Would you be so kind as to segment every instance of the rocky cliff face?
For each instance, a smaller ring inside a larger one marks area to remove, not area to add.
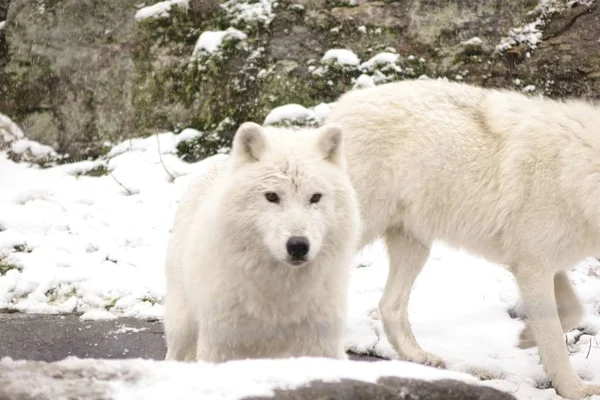
[[[4,81],[3,76],[3,70],[8,60],[8,46],[6,42],[6,38],[5,33],[4,26],[3,22],[6,20],[6,16],[8,11],[8,7],[10,3],[10,0],[0,0],[0,24],[3,24],[0,28],[0,96],[3,92],[1,86]]]
[[[9,61],[5,68],[8,79],[7,89],[0,105],[3,110],[17,119],[32,138],[51,145],[63,152],[72,152],[78,155],[96,154],[103,141],[118,138],[124,132],[133,132],[134,111],[131,106],[131,97],[134,67],[132,60],[135,22],[134,18],[136,1],[56,0],[13,0],[10,6],[5,30],[9,46]]]
[[[504,87],[556,97],[600,98],[600,9],[593,0],[517,0],[489,1],[403,0],[399,1],[335,0],[227,0],[168,0],[151,8],[137,9],[138,0],[12,0],[5,29],[9,60],[4,68],[5,88],[0,104],[0,109],[21,124],[31,137],[78,157],[101,154],[104,141],[193,127],[206,133],[182,150],[192,160],[226,148],[236,127],[247,119],[262,123],[271,108],[290,103],[311,107],[334,101],[341,93],[354,87],[422,76],[441,77],[492,87]],[[344,49],[350,52],[334,52],[323,58],[329,49]]]

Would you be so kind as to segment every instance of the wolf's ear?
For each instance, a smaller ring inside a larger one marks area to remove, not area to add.
[[[342,128],[336,124],[327,124],[321,128],[317,141],[317,145],[321,153],[324,157],[324,159],[341,166],[345,165],[343,154],[343,139]]]
[[[253,122],[244,122],[238,129],[233,140],[232,150],[234,162],[237,164],[248,162],[254,162],[260,160],[266,149],[267,143],[261,126]]]

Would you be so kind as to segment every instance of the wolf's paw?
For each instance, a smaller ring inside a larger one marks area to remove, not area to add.
[[[587,398],[591,396],[600,395],[600,386],[596,385],[587,385],[582,383],[573,388],[564,388],[559,391],[557,391],[560,396],[570,400],[581,400]]]
[[[600,385],[585,385],[584,388],[585,395],[588,396],[600,395]]]
[[[430,353],[426,353],[426,360],[423,364],[430,366],[443,369],[445,368],[445,363],[442,358]]]
[[[430,353],[420,350],[411,351],[410,354],[405,354],[403,358],[408,361],[410,361],[438,368],[445,368],[445,364],[442,358]]]

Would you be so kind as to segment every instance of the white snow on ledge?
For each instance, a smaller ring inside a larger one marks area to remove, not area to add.
[[[172,6],[176,5],[182,7],[186,9],[189,7],[189,0],[166,0],[140,9],[136,12],[135,19],[139,21],[149,18],[165,18],[170,16],[170,11]]]
[[[143,399],[148,400],[169,398],[181,400],[194,399],[231,400],[255,396],[273,396],[275,389],[294,389],[302,387],[312,381],[339,382],[342,378],[374,383],[381,377],[393,377],[410,378],[431,381],[443,379],[450,379],[477,385],[479,381],[470,375],[438,369],[401,361],[385,361],[370,363],[357,361],[302,357],[290,359],[275,359],[241,360],[219,364],[203,363],[183,363],[147,360],[87,360],[71,358],[51,364],[56,371],[69,370],[83,370],[87,376],[100,375],[109,371],[115,377],[111,379],[114,398],[123,399]],[[3,359],[0,365],[9,368],[5,371],[10,375],[13,368],[16,373],[23,362]],[[127,378],[133,374],[142,378],[136,383]],[[56,386],[61,385],[59,381],[54,380]],[[53,390],[58,389],[53,382]]]
[[[307,108],[301,105],[292,103],[280,106],[275,108],[268,114],[263,123],[265,125],[273,125],[284,121],[297,122],[303,122],[301,121],[321,123],[327,118],[331,111],[331,107],[333,103],[321,103],[311,108]]]
[[[370,76],[365,74],[361,74],[356,80],[353,86],[354,89],[361,88],[365,88],[372,87],[376,86],[375,80]]]
[[[2,31],[4,29],[5,25],[5,21],[0,21],[0,31]]]
[[[263,125],[271,125],[280,122],[284,120],[304,120],[317,119],[315,112],[298,104],[287,104],[275,108],[268,114],[264,121]]]
[[[395,53],[385,52],[381,52],[372,57],[368,61],[364,62],[360,65],[360,70],[365,70],[376,67],[382,65],[395,65],[399,60],[400,56]]]
[[[0,148],[4,142],[4,144],[12,142],[16,140],[23,139],[25,138],[25,136],[20,128],[7,116],[1,113],[0,114]],[[0,30],[2,26],[4,22],[0,23]]]
[[[503,52],[519,44],[523,44],[527,45],[529,49],[535,49],[541,40],[543,35],[540,29],[543,25],[543,21],[540,19],[537,20],[521,27],[509,29],[508,36],[502,38],[496,46],[496,51]]]
[[[231,27],[224,31],[206,31],[201,34],[196,44],[193,52],[193,56],[197,55],[199,52],[204,51],[211,53],[217,51],[224,41],[231,39],[245,40],[248,36],[246,34],[234,28]]]
[[[12,143],[11,148],[12,152],[16,154],[22,154],[28,151],[33,155],[33,157],[55,156],[56,154],[53,148],[28,139],[18,139]]]
[[[276,0],[229,0],[220,5],[225,10],[229,17],[233,26],[243,26],[260,24],[266,27],[271,23],[275,15],[274,9],[277,7]]]
[[[341,65],[348,66],[358,66],[360,62],[359,57],[353,52],[349,50],[345,49],[331,49],[326,52],[322,58],[322,62],[333,60]]]

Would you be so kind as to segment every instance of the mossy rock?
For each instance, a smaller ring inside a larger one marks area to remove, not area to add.
[[[38,14],[36,2],[13,0],[6,32],[11,58],[0,79],[0,108],[22,126],[31,138],[71,153],[69,160],[98,157],[105,149],[101,146],[107,140],[113,142],[132,136],[146,136],[166,131],[177,132],[188,127],[204,132],[203,136],[179,145],[178,151],[185,160],[194,161],[228,149],[237,126],[246,121],[262,122],[271,109],[281,105],[294,103],[309,107],[334,101],[352,86],[363,72],[375,77],[376,83],[418,77],[463,77],[464,81],[484,86],[513,87],[517,77],[527,85],[533,84],[549,96],[581,95],[594,98],[599,92],[597,39],[600,31],[600,7],[580,4],[548,16],[542,44],[532,53],[515,46],[511,51],[493,55],[495,47],[513,28],[517,28],[540,15],[529,13],[541,2],[510,0],[499,3],[470,0],[460,2],[384,1],[351,3],[345,0],[283,0],[271,3],[274,12],[258,22],[236,17],[231,8],[254,2],[249,0],[212,2],[206,14],[172,6],[168,17],[134,21],[139,2],[110,0],[91,6],[92,0],[58,0],[46,3],[45,15]],[[382,66],[370,71],[333,64],[323,65],[320,60],[326,51],[333,48],[348,49],[357,54],[363,62],[382,51],[397,52],[401,57],[401,71],[392,66]],[[234,26],[248,36],[243,42],[226,42],[218,52],[191,60],[194,46],[202,32],[224,30]],[[484,46],[461,45],[475,37],[481,37]],[[322,74],[313,74],[320,67]]]

